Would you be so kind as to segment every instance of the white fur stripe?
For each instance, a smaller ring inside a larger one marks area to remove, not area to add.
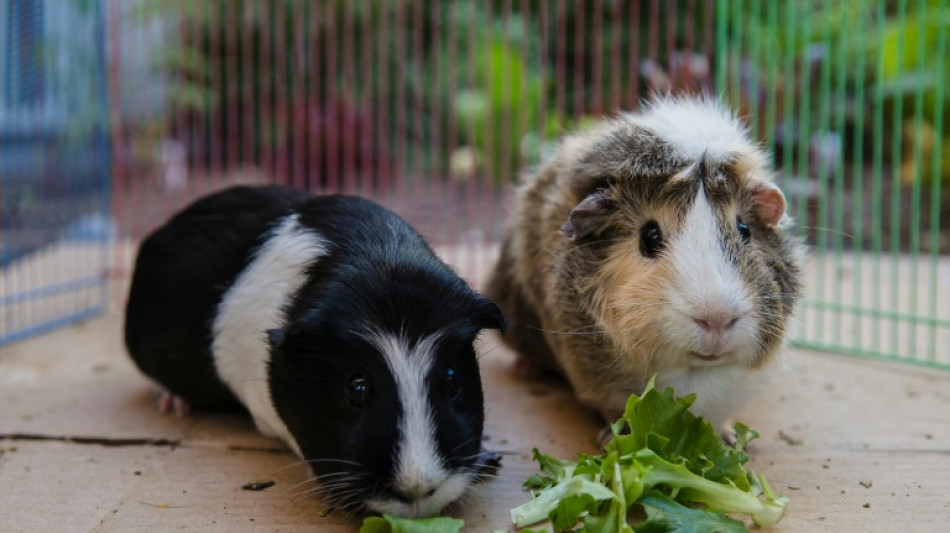
[[[283,326],[285,306],[306,281],[306,269],[318,258],[328,253],[325,241],[318,234],[299,225],[298,217],[295,213],[284,218],[258,250],[254,258],[224,295],[213,325],[214,338],[212,347],[217,373],[249,410],[261,432],[284,440],[299,453],[297,445],[274,408],[269,391],[267,372],[270,351],[266,338],[266,330]]]
[[[403,413],[399,423],[399,453],[396,463],[394,482],[397,489],[408,494],[427,491],[434,488],[448,476],[441,461],[436,442],[435,422],[432,417],[425,380],[433,364],[434,352],[442,334],[438,332],[422,339],[411,350],[408,342],[403,336],[381,333],[374,335],[372,340],[383,356],[394,378]]]
[[[677,274],[677,281],[674,285],[676,293],[687,295],[692,301],[688,302],[688,307],[701,310],[708,305],[714,304],[739,313],[747,311],[748,306],[744,301],[745,289],[736,269],[721,247],[722,239],[718,221],[704,191],[701,187],[683,225],[687,229],[676,237],[672,247],[672,257],[670,261]]]
[[[748,139],[746,128],[741,123],[727,108],[715,100],[699,98],[661,98],[650,104],[640,116],[632,115],[631,118],[640,125],[647,128],[664,140],[675,150],[679,159],[694,160],[706,153],[710,159],[719,160],[726,156],[745,155],[755,155],[755,149]]]
[[[670,334],[679,343],[686,344],[693,351],[718,355],[732,350],[743,340],[754,343],[755,323],[748,315],[752,308],[746,289],[737,269],[723,250],[719,224],[703,189],[700,190],[684,222],[685,231],[674,237],[670,245],[670,263],[673,267],[674,278],[667,296],[675,312],[670,318]],[[704,319],[708,317],[736,318],[738,322],[728,331],[720,335],[707,335],[692,319]],[[753,339],[746,339],[751,334]]]

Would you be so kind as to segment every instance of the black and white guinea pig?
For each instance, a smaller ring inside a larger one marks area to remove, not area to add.
[[[736,118],[725,108],[709,98],[661,98],[639,114],[626,114],[604,121],[590,131],[565,138],[552,158],[524,179],[517,193],[513,221],[486,292],[512,320],[506,338],[531,368],[546,368],[565,373],[579,399],[602,411],[609,422],[620,416],[631,393],[641,393],[651,376],[657,374],[657,387],[673,386],[678,394],[697,393],[694,411],[721,425],[763,380],[782,350],[788,324],[800,292],[800,243],[786,232],[785,197],[773,183],[763,155]]]
[[[430,516],[461,496],[477,475],[483,428],[483,395],[473,342],[483,328],[503,328],[505,319],[494,304],[475,292],[435,255],[416,231],[397,215],[368,200],[343,195],[315,196],[282,187],[237,188],[204,197],[183,210],[144,241],[138,254],[128,302],[124,337],[129,352],[141,370],[177,397],[199,408],[246,407],[261,432],[282,439],[304,459],[328,493],[328,502],[336,509],[410,516]]]

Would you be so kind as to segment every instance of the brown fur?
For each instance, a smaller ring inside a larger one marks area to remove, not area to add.
[[[734,227],[737,214],[747,223],[754,237],[746,248],[735,232],[722,234],[722,246],[756,300],[753,311],[762,321],[757,358],[748,365],[754,369],[773,359],[783,344],[786,326],[799,293],[798,244],[775,224],[775,212],[784,212],[784,200],[770,184],[762,153],[751,143],[725,156],[697,161],[638,124],[637,116],[624,116],[601,123],[590,132],[565,139],[554,157],[535,172],[525,176],[517,192],[513,220],[487,291],[512,321],[506,340],[526,360],[541,367],[558,369],[566,375],[580,399],[606,412],[615,411],[631,392],[640,392],[652,375],[663,370],[669,348],[660,333],[665,326],[654,311],[667,303],[665,293],[673,281],[670,261],[641,255],[639,229],[646,220],[655,220],[669,236],[685,231],[684,220],[697,191],[702,186],[722,228]],[[581,203],[596,192],[600,202]]]

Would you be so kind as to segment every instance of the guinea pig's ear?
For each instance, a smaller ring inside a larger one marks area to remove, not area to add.
[[[504,335],[509,321],[502,311],[491,301],[483,298],[479,300],[478,308],[472,318],[474,324],[481,329],[497,329]]]
[[[614,204],[603,189],[599,189],[588,196],[572,210],[567,221],[558,230],[570,239],[575,241],[592,233],[600,227],[605,217],[614,210]]]
[[[784,214],[786,209],[786,202],[783,194],[777,186],[771,183],[758,181],[753,181],[751,187],[751,191],[755,207],[756,213],[761,220],[768,225],[775,225],[780,221]]]
[[[301,348],[313,343],[306,330],[304,330],[297,325],[292,324],[282,328],[267,329],[266,333],[268,345],[270,346],[271,353],[277,356],[294,358],[301,352]]]

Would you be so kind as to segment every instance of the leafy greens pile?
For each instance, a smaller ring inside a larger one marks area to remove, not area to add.
[[[710,423],[688,411],[696,395],[675,398],[673,388],[657,391],[651,382],[643,396],[630,396],[623,417],[612,425],[613,436],[600,456],[579,454],[577,461],[561,460],[533,451],[544,475],[533,475],[524,485],[536,492],[533,500],[510,511],[512,520],[518,528],[549,519],[556,532],[572,530],[580,524],[578,531],[585,533],[686,532],[747,532],[743,522],[727,517],[724,513],[749,515],[757,525],[776,524],[782,517],[788,499],[775,495],[765,478],[743,468],[748,459],[743,446],[759,435],[742,424],[735,424],[736,442],[734,446],[725,445]],[[627,515],[638,515],[629,522]]]
[[[574,531],[581,533],[727,533],[747,532],[745,525],[725,514],[749,515],[758,526],[775,524],[782,518],[788,498],[776,496],[764,477],[743,468],[749,457],[742,449],[759,434],[742,424],[735,424],[736,441],[733,447],[725,444],[711,424],[687,410],[695,400],[695,394],[676,398],[673,389],[655,390],[652,380],[642,396],[632,395],[628,401],[623,417],[611,426],[613,435],[601,455],[578,454],[578,461],[560,460],[533,450],[542,473],[531,476],[524,484],[534,492],[533,500],[511,510],[511,518],[517,529],[549,520],[555,532]],[[404,519],[387,515],[367,519],[360,533],[415,533],[458,532],[465,522],[450,518]]]

